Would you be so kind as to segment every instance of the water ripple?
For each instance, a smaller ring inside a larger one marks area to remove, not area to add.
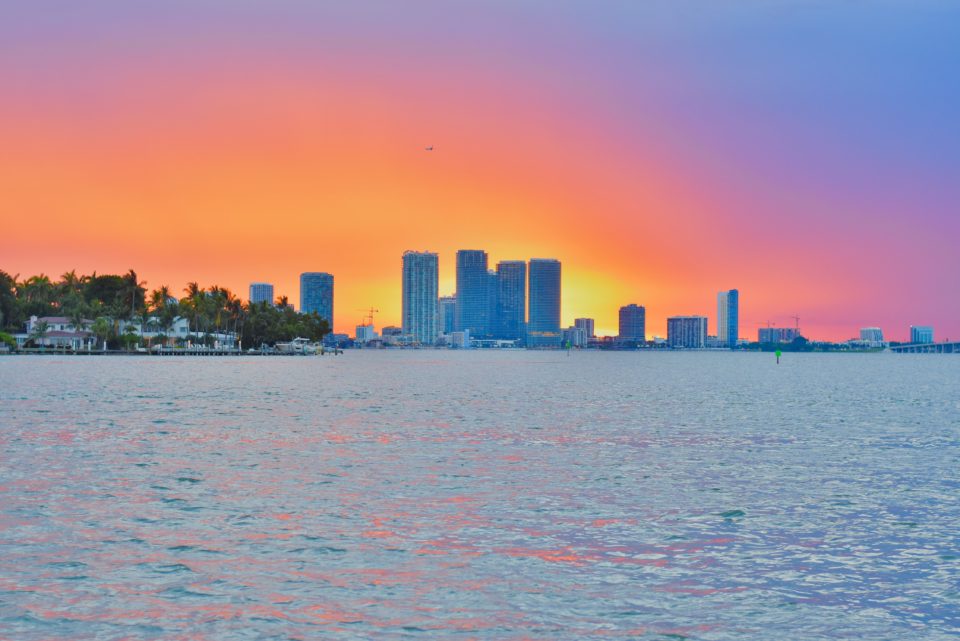
[[[2,358],[0,373],[0,638],[33,641],[52,639],[527,639],[948,639],[960,635],[960,404],[960,358],[791,354],[778,366],[757,354],[574,354],[369,351],[316,359]]]

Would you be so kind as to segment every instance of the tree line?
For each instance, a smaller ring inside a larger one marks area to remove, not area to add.
[[[150,332],[157,334],[156,340],[168,345],[177,340],[190,340],[195,343],[212,344],[216,334],[231,333],[241,337],[243,347],[257,347],[301,337],[317,341],[331,331],[328,322],[315,313],[305,314],[295,312],[287,303],[286,297],[279,297],[275,306],[264,302],[255,304],[245,303],[228,289],[217,285],[204,288],[196,282],[189,283],[179,299],[166,284],[150,291],[131,268],[125,275],[105,274],[78,275],[73,269],[55,281],[43,274],[23,279],[0,270],[0,331],[11,333],[22,332],[31,317],[59,316],[67,318],[73,327],[94,333],[99,343],[114,349],[142,344],[141,333]],[[191,336],[174,338],[171,334],[177,318],[187,319]],[[41,322],[34,332],[40,337],[47,330]]]

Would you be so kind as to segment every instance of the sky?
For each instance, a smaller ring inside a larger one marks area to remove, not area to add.
[[[392,1],[242,0],[45,0],[0,5],[0,269],[14,274],[121,273],[133,267],[152,289],[164,283],[179,291],[190,281],[225,286],[246,298],[249,282],[266,281],[298,304],[300,272],[325,271],[335,275],[335,329],[349,334],[372,305],[378,326],[400,323],[402,252],[407,249],[440,253],[440,293],[454,293],[456,249],[486,249],[492,266],[499,260],[551,257],[563,262],[562,322],[594,316],[599,334],[617,334],[617,308],[630,303],[646,305],[648,335],[665,335],[667,315],[705,314],[715,334],[717,291],[740,289],[741,336],[754,337],[759,326],[793,326],[797,314],[804,335],[817,339],[850,339],[864,326],[881,326],[889,339],[906,340],[910,324],[933,324],[939,339],[960,336],[960,2],[689,0]]]

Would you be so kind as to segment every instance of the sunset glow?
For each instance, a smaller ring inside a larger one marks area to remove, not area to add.
[[[491,261],[553,257],[563,262],[563,323],[594,316],[600,334],[615,334],[619,305],[645,304],[649,335],[663,335],[670,314],[706,314],[714,324],[717,291],[736,287],[741,291],[741,335],[754,338],[760,324],[792,325],[794,313],[811,338],[849,339],[863,326],[882,326],[890,339],[905,340],[909,324],[934,324],[938,338],[960,337],[960,305],[955,284],[960,268],[960,87],[954,78],[960,57],[960,9],[945,2],[874,6],[868,15],[855,4],[764,6],[747,3],[686,3],[688,11],[663,12],[661,3],[551,3],[384,3],[51,2],[44,9],[0,8],[0,268],[15,275],[137,271],[149,287],[220,284],[245,297],[250,281],[272,281],[278,294],[297,302],[299,273],[318,270],[335,274],[335,331],[352,334],[366,307],[377,307],[376,326],[400,323],[400,257],[407,248],[440,253],[440,293],[454,293],[454,253],[461,248],[486,249]]]

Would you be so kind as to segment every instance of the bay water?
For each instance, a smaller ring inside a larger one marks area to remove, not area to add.
[[[0,357],[0,639],[31,641],[54,639],[529,639],[949,639],[960,635],[960,358],[951,355],[785,354],[778,366],[772,354],[369,350],[332,357]]]

